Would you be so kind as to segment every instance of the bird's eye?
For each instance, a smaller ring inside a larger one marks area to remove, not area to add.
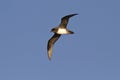
[[[56,30],[54,29],[53,27],[52,31]]]

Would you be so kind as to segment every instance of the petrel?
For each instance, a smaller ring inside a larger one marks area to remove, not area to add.
[[[79,14],[71,14],[66,16],[65,16],[61,18],[61,22],[58,27],[56,27],[52,29],[51,28],[51,32],[54,32],[54,34],[48,41],[47,49],[48,55],[49,60],[51,60],[52,56],[52,51],[54,43],[57,41],[62,34],[74,34],[74,32],[69,30],[66,28],[70,17],[77,15]]]

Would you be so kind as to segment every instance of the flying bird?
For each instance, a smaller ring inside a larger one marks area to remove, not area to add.
[[[47,49],[48,57],[50,61],[52,57],[52,52],[54,43],[57,41],[62,34],[74,34],[74,32],[69,30],[66,28],[70,17],[77,15],[79,14],[71,14],[66,16],[65,16],[61,18],[61,22],[58,27],[56,27],[52,29],[51,28],[51,32],[54,32],[54,35],[48,40]]]

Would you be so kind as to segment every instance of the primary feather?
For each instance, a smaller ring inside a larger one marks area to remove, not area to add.
[[[58,40],[61,35],[59,34],[54,34],[50,40],[49,39],[47,47],[48,53],[48,57],[50,61],[52,56],[52,51],[54,43]]]

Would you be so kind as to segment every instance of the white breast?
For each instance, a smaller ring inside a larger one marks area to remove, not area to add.
[[[60,34],[67,34],[69,32],[65,29],[61,28],[59,28],[57,33]]]

